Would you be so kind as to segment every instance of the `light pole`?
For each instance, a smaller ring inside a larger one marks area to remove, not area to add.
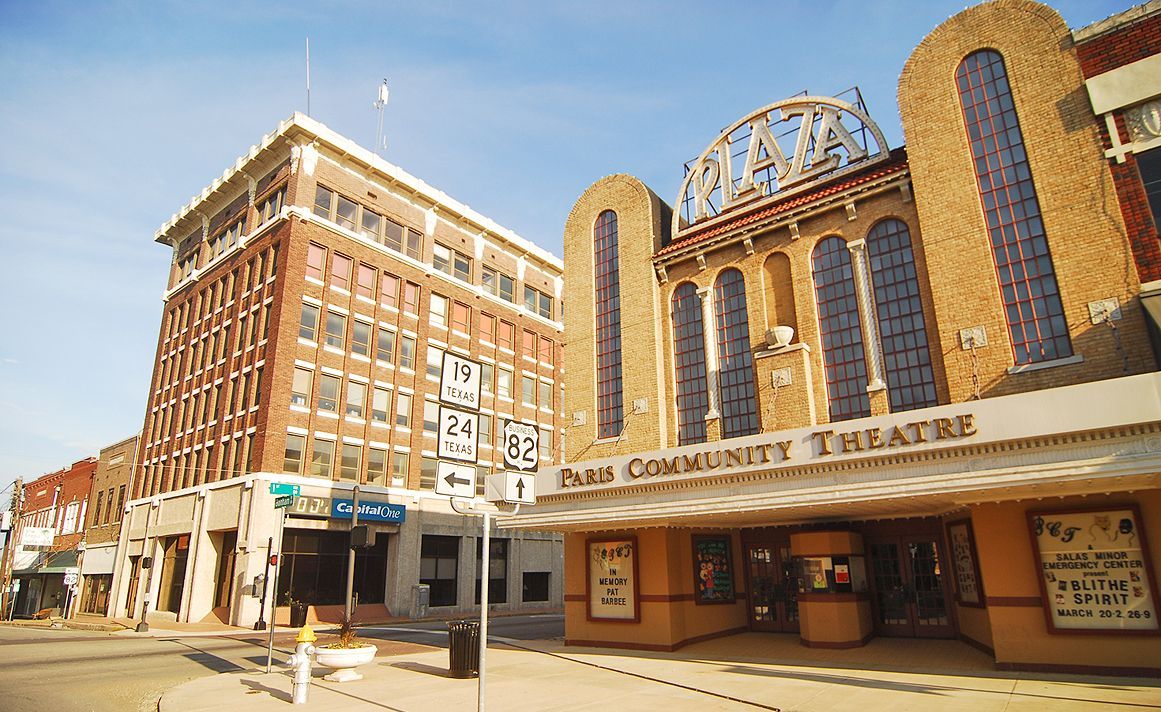
[[[347,621],[350,621],[352,614],[352,603],[355,560],[356,556],[353,541],[349,541],[348,566],[346,586],[345,607],[345,617]],[[352,518],[351,530],[353,533],[358,523],[360,487],[356,484],[353,489]]]
[[[148,632],[149,626],[146,620],[152,576],[152,556],[147,556],[148,550],[150,520],[154,504],[151,500],[148,507],[140,570],[145,575],[145,587],[140,620],[134,631],[139,633]]]

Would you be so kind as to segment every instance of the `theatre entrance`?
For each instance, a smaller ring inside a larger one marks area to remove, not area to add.
[[[903,637],[955,638],[943,566],[942,542],[937,534],[905,535],[867,537],[866,544],[869,561],[869,575],[875,628],[877,635]]]
[[[774,632],[799,632],[799,619],[797,601],[797,581],[792,572],[789,539],[778,541],[745,541],[744,552],[747,583],[749,620],[751,630]]]

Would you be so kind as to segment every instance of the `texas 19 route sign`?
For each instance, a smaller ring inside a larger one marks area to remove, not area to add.
[[[479,410],[481,385],[481,364],[450,352],[445,352],[443,356],[439,397],[440,401],[449,405],[474,411]]]

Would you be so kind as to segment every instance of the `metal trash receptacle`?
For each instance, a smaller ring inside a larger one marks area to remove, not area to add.
[[[449,671],[450,677],[465,678],[478,676],[479,668],[479,622],[470,620],[448,621],[449,637],[449,656],[450,662]]]

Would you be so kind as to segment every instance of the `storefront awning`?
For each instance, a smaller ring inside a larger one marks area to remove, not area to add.
[[[43,574],[62,573],[66,573],[66,569],[75,569],[78,565],[78,553],[74,550],[66,550],[68,551],[49,552],[46,559],[39,567],[37,572]]]

